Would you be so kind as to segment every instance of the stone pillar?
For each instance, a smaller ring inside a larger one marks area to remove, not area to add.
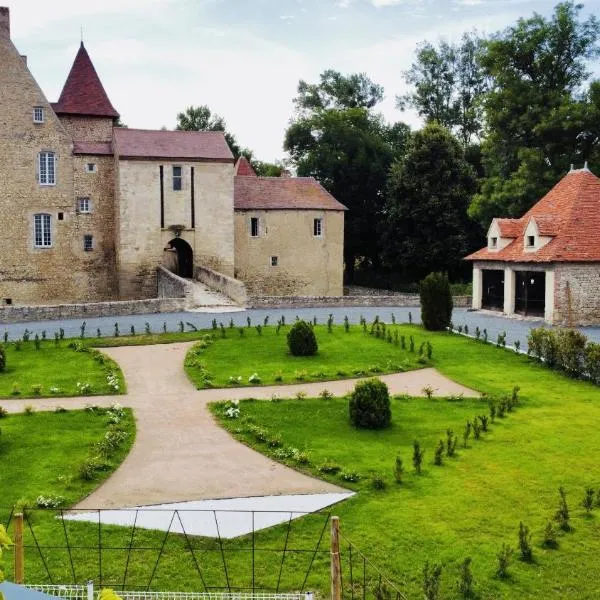
[[[474,266],[473,268],[472,289],[472,309],[481,309],[482,305],[482,289],[483,285],[482,278],[482,269]]]
[[[515,308],[515,284],[516,278],[514,270],[510,267],[505,267],[504,272],[504,307],[503,312],[508,315],[514,314]]]
[[[545,307],[544,318],[548,323],[552,324],[554,320],[554,298],[555,278],[555,274],[553,270],[547,270],[545,273]]]

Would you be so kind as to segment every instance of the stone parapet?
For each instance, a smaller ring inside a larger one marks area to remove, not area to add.
[[[196,267],[195,272],[196,279],[207,286],[211,289],[219,292],[226,296],[243,307],[247,304],[248,298],[246,287],[243,282],[218,272],[206,267]]]
[[[319,296],[251,296],[248,300],[248,308],[284,308],[289,307],[300,308],[305,307],[309,308],[332,307],[367,307],[371,306],[394,307],[418,307],[420,303],[419,294],[397,294],[395,295],[374,295],[333,297]],[[458,308],[471,307],[471,296],[457,296],[453,298],[454,307]]]
[[[179,312],[185,310],[185,300],[180,298],[157,298],[153,299],[73,304],[22,306],[0,306],[0,323],[9,323],[96,317],[114,317],[156,313]]]

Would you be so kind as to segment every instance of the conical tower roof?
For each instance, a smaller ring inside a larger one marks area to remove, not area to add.
[[[118,118],[119,114],[112,105],[107,95],[82,41],[79,49],[58,101],[52,105],[57,114]]]

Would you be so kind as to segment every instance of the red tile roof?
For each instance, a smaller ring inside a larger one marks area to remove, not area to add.
[[[239,210],[266,209],[298,209],[331,210],[337,211],[347,210],[345,206],[339,202],[312,177],[301,178],[255,177],[242,176],[235,178],[234,209]]]
[[[82,42],[58,101],[52,105],[57,114],[67,114],[87,116],[106,117],[117,118],[119,115],[112,105],[105,91],[88,54]]]
[[[110,142],[97,142],[79,141],[75,141],[74,144],[73,154],[94,155],[112,155],[113,153]]]
[[[113,134],[114,152],[121,158],[171,159],[178,160],[212,160],[224,162],[233,162],[233,156],[222,131],[183,131],[147,130],[124,128],[113,128]]]
[[[521,262],[600,262],[600,180],[587,169],[580,169],[569,173],[520,219],[500,219],[501,222],[512,222],[508,227],[512,234],[501,236],[516,238],[503,249],[496,251],[484,248],[466,257],[467,260],[479,260]],[[537,225],[540,235],[553,237],[551,241],[535,252],[524,249],[524,234],[526,226],[533,217]],[[501,225],[501,232],[506,227],[505,223]]]
[[[255,177],[257,176],[249,161],[244,156],[240,156],[238,160],[235,167],[235,176],[248,176]]]

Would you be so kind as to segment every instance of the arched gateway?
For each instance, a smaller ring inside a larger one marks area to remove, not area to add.
[[[181,238],[174,238],[168,243],[170,247],[176,250],[177,254],[177,267],[176,274],[184,278],[193,278],[194,274],[193,261],[193,251],[189,243]]]

